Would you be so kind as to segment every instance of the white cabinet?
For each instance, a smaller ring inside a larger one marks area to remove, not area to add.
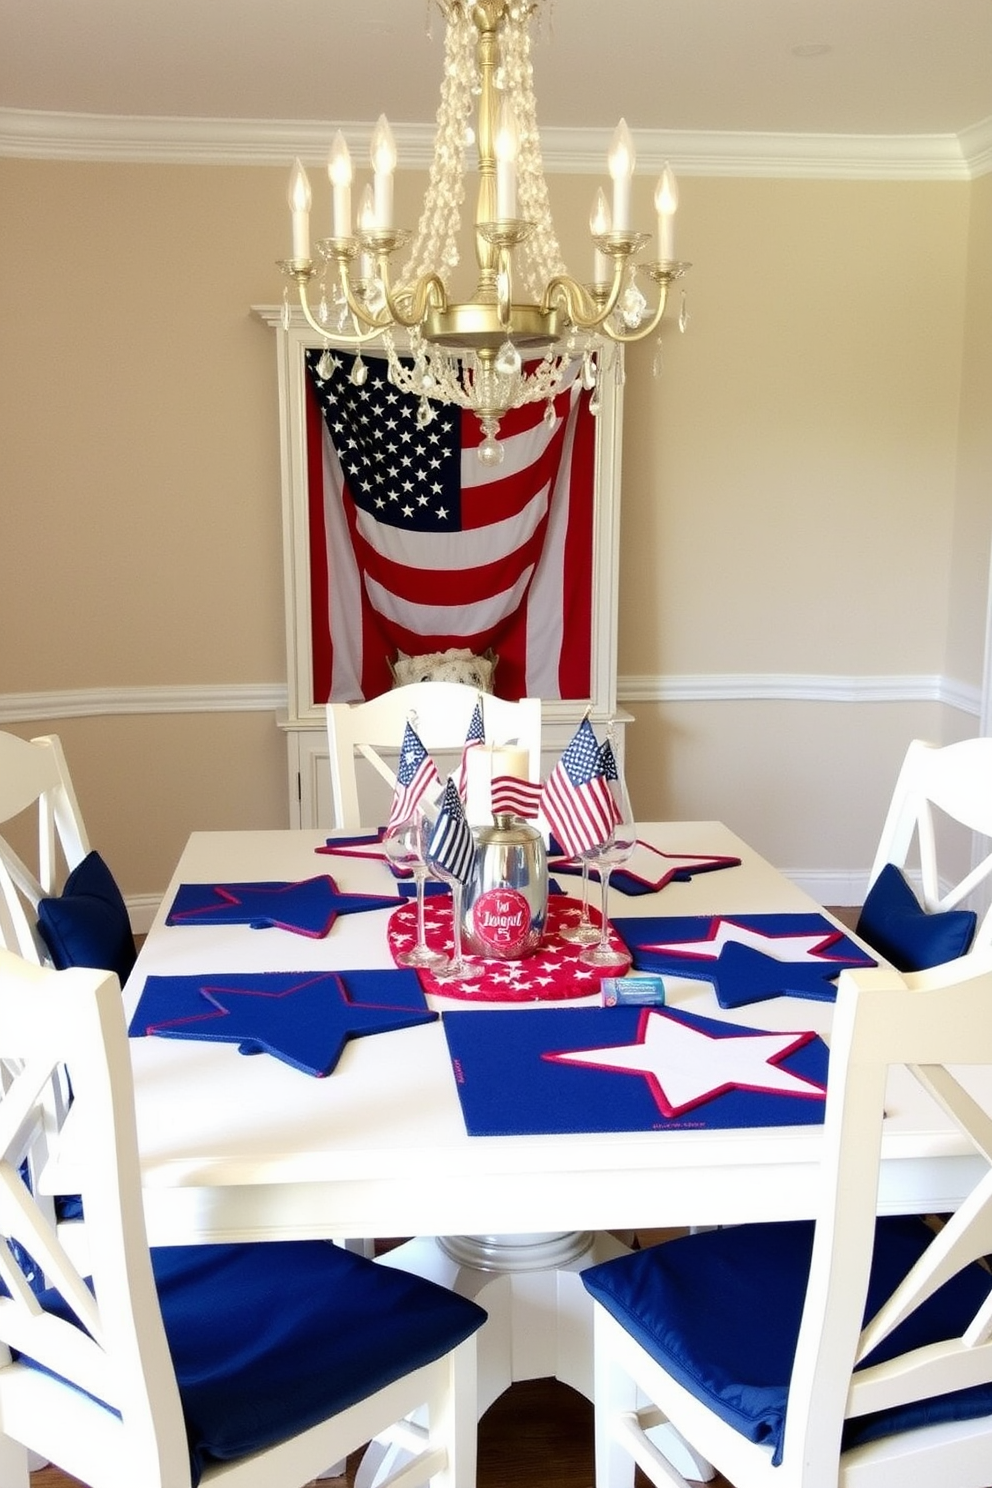
[[[258,306],[254,311],[273,329],[276,345],[279,395],[288,696],[287,713],[279,719],[287,740],[290,824],[301,827],[330,827],[331,818],[324,703],[315,675],[312,611],[314,596],[309,487],[305,351],[325,344],[296,312],[286,317],[282,306]],[[618,718],[617,744],[622,753],[625,716],[616,714],[616,657],[622,383],[619,362],[601,375],[600,408],[595,423],[593,490],[587,538],[591,545],[591,589],[589,611],[589,689],[586,697],[548,700],[544,705],[545,764],[549,769],[588,708],[594,725],[602,725],[611,715]],[[609,356],[623,356],[616,347]]]

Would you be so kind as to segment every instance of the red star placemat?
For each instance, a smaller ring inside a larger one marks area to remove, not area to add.
[[[484,958],[485,976],[463,983],[438,981],[429,970],[417,969],[425,993],[476,1002],[561,1002],[598,994],[601,976],[624,973],[628,964],[621,942],[610,928],[610,943],[618,948],[617,967],[589,967],[579,962],[580,947],[563,940],[558,932],[561,926],[576,922],[581,913],[581,902],[563,895],[551,895],[542,943],[534,954],[518,961]],[[452,951],[451,897],[428,899],[425,906],[426,939],[432,949]],[[388,923],[388,942],[392,954],[409,949],[416,941],[416,904],[409,904],[395,910]],[[601,922],[597,911],[590,907],[590,916],[596,926]]]

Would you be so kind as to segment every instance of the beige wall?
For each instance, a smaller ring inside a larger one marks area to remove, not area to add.
[[[692,322],[684,338],[666,321],[663,377],[652,378],[653,344],[629,354],[625,417],[619,673],[623,679],[761,675],[948,675],[974,688],[981,682],[988,561],[992,310],[986,272],[992,236],[992,177],[971,184],[682,179],[678,251],[695,264],[686,284]],[[280,298],[275,260],[287,251],[286,172],[262,168],[51,163],[0,159],[0,378],[0,696],[70,689],[277,683],[286,680],[274,336],[248,309]],[[853,871],[866,866],[894,770],[910,735],[975,731],[975,718],[933,704],[636,702],[628,752],[632,791],[642,815],[723,817],[787,869]],[[13,722],[18,733],[61,732],[92,832],[133,897],[161,892],[184,836],[195,826],[274,826],[287,821],[284,741],[271,714],[234,713]],[[569,175],[550,183],[560,232],[575,272],[587,274],[586,220],[594,182]],[[398,219],[416,221],[422,181],[409,175],[398,182]],[[638,182],[637,212],[651,222],[650,182]]]

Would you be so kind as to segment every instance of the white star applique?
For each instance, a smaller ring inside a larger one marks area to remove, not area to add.
[[[736,923],[731,919],[717,918],[711,923],[709,933],[705,938],[676,942],[651,942],[639,946],[639,950],[661,954],[670,954],[709,960],[718,958],[727,943],[735,942],[753,948],[779,961],[805,963],[846,959],[846,954],[830,955],[830,949],[843,939],[841,931],[828,927],[814,932],[773,934]]]
[[[646,1079],[659,1109],[669,1119],[733,1088],[822,1100],[826,1091],[821,1086],[781,1068],[779,1061],[814,1037],[811,1032],[753,1033],[714,1036],[657,1010],[644,1009],[639,1025],[639,1038],[632,1043],[587,1050],[550,1052],[543,1057],[552,1061],[640,1075]]]

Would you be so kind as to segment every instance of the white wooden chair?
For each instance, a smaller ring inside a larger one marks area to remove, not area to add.
[[[0,1055],[14,1075],[0,1098],[0,1307],[0,1478],[5,1488],[28,1488],[27,1449],[31,1448],[92,1488],[188,1488],[197,1482],[235,1488],[302,1485],[395,1423],[416,1455],[392,1488],[409,1488],[430,1478],[438,1488],[471,1488],[475,1478],[475,1332],[486,1316],[478,1306],[431,1282],[363,1259],[322,1240],[148,1249],[144,1226],[128,1044],[117,978],[81,968],[55,972],[0,951]],[[84,1279],[21,1180],[20,1157],[52,1115],[46,1087],[64,1063],[70,1070],[75,1098],[63,1128],[49,1133],[51,1151],[69,1163],[85,1204],[89,1280]],[[48,1291],[29,1284],[11,1245],[21,1246],[45,1273]]]
[[[356,767],[357,758],[364,758],[393,790],[396,774],[382,756],[382,751],[398,752],[406,721],[414,712],[416,732],[429,753],[443,751],[460,755],[477,701],[482,700],[486,743],[497,744],[517,740],[529,755],[529,779],[539,781],[541,766],[541,701],[536,698],[507,701],[458,682],[421,682],[399,687],[365,702],[326,705],[334,827],[349,829],[381,824],[363,818]]]
[[[6,732],[0,732],[0,825],[35,806],[37,810],[37,871],[28,865],[0,835],[0,944],[39,964],[47,959],[47,952],[37,930],[37,909],[41,898],[57,895],[66,874],[78,866],[90,851],[90,844],[58,736],[42,736],[29,741]]]
[[[964,902],[992,876],[992,852],[972,868],[975,834],[992,838],[992,739],[984,736],[941,747],[916,739],[910,744],[898,777],[881,834],[858,926],[860,936],[904,972],[924,969],[992,944],[992,906],[974,910]]]
[[[992,953],[985,951],[910,977],[882,967],[841,975],[833,1029],[816,1223],[746,1224],[684,1237],[588,1270],[582,1278],[595,1299],[597,1488],[630,1488],[635,1460],[654,1484],[686,1486],[659,1447],[658,1427],[669,1423],[697,1455],[739,1488],[984,1488],[992,1478],[992,1275],[983,1259],[992,1249],[992,1120],[958,1082],[992,1074]],[[911,1216],[876,1220],[880,1149],[892,1067],[897,1080],[916,1079],[932,1095],[979,1156],[975,1189],[942,1228]],[[977,1392],[964,1407],[961,1392]]]

